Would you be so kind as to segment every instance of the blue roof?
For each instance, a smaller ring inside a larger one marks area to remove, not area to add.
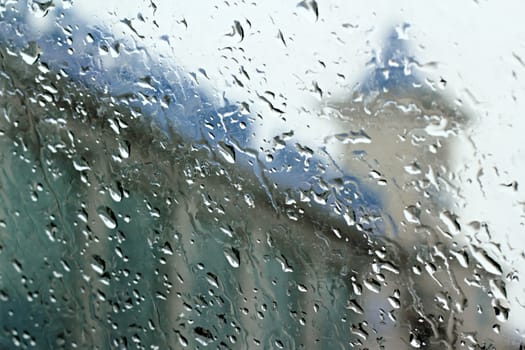
[[[402,90],[412,89],[422,84],[422,80],[418,75],[417,69],[418,63],[410,53],[408,41],[400,36],[399,31],[393,28],[386,37],[382,48],[371,60],[367,65],[371,70],[361,79],[360,92],[364,94],[369,94],[373,92],[386,91],[394,92]]]

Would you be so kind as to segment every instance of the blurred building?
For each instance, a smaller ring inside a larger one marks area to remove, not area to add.
[[[408,54],[401,39],[388,36],[383,53],[372,61],[358,88],[348,97],[324,101],[322,107],[342,132],[326,136],[324,145],[317,150],[295,142],[293,135],[276,136],[271,159],[262,158],[248,143],[251,115],[242,107],[214,99],[194,85],[184,72],[157,66],[140,54],[121,54],[114,65],[103,64],[104,56],[119,47],[111,46],[110,34],[93,30],[78,19],[76,26],[34,32],[17,10],[24,5],[4,8],[0,55],[2,64],[1,87],[2,207],[0,213],[0,260],[1,346],[29,348],[246,348],[445,348],[492,348],[509,345],[497,332],[505,317],[503,271],[494,260],[481,269],[454,219],[449,172],[455,139],[468,119],[463,109],[439,94],[439,82],[426,82],[417,74],[417,61]],[[85,37],[95,44],[81,51]],[[68,37],[78,46],[69,54]]]

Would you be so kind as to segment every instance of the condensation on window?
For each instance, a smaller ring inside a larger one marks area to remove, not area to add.
[[[525,98],[525,29],[520,18],[525,9],[521,2],[472,1],[419,4],[409,1],[371,1],[361,4],[332,1],[227,1],[201,2],[140,1],[0,0],[0,347],[30,349],[348,349],[520,349],[524,347],[525,287],[520,281],[525,251],[521,236],[525,220],[525,197],[521,186]]]

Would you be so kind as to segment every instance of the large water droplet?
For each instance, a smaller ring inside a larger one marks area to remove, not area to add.
[[[229,264],[234,268],[238,268],[240,265],[240,255],[238,250],[234,248],[224,249],[224,254]]]
[[[98,211],[98,215],[101,220],[108,229],[115,229],[117,226],[117,220],[115,215],[112,209],[108,207],[100,207]]]

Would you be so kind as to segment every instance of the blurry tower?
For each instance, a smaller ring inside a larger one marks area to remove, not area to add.
[[[458,223],[456,215],[461,213],[461,189],[454,173],[458,167],[457,158],[466,140],[464,133],[475,119],[469,109],[448,94],[444,77],[434,81],[426,77],[424,66],[410,52],[410,42],[406,38],[407,24],[395,28],[388,34],[382,48],[368,63],[365,74],[351,96],[324,101],[323,109],[328,115],[333,114],[332,122],[339,126],[341,132],[325,138],[327,151],[350,173],[363,180],[363,187],[369,187],[381,200],[384,235],[402,247],[401,308],[413,341],[412,345],[428,348],[457,347],[461,342],[500,346],[504,344],[499,333],[500,321],[505,322],[501,315],[507,313],[506,304],[486,290],[501,290],[488,285],[505,286],[504,277],[497,267],[491,270],[482,267],[474,257],[479,251]]]

